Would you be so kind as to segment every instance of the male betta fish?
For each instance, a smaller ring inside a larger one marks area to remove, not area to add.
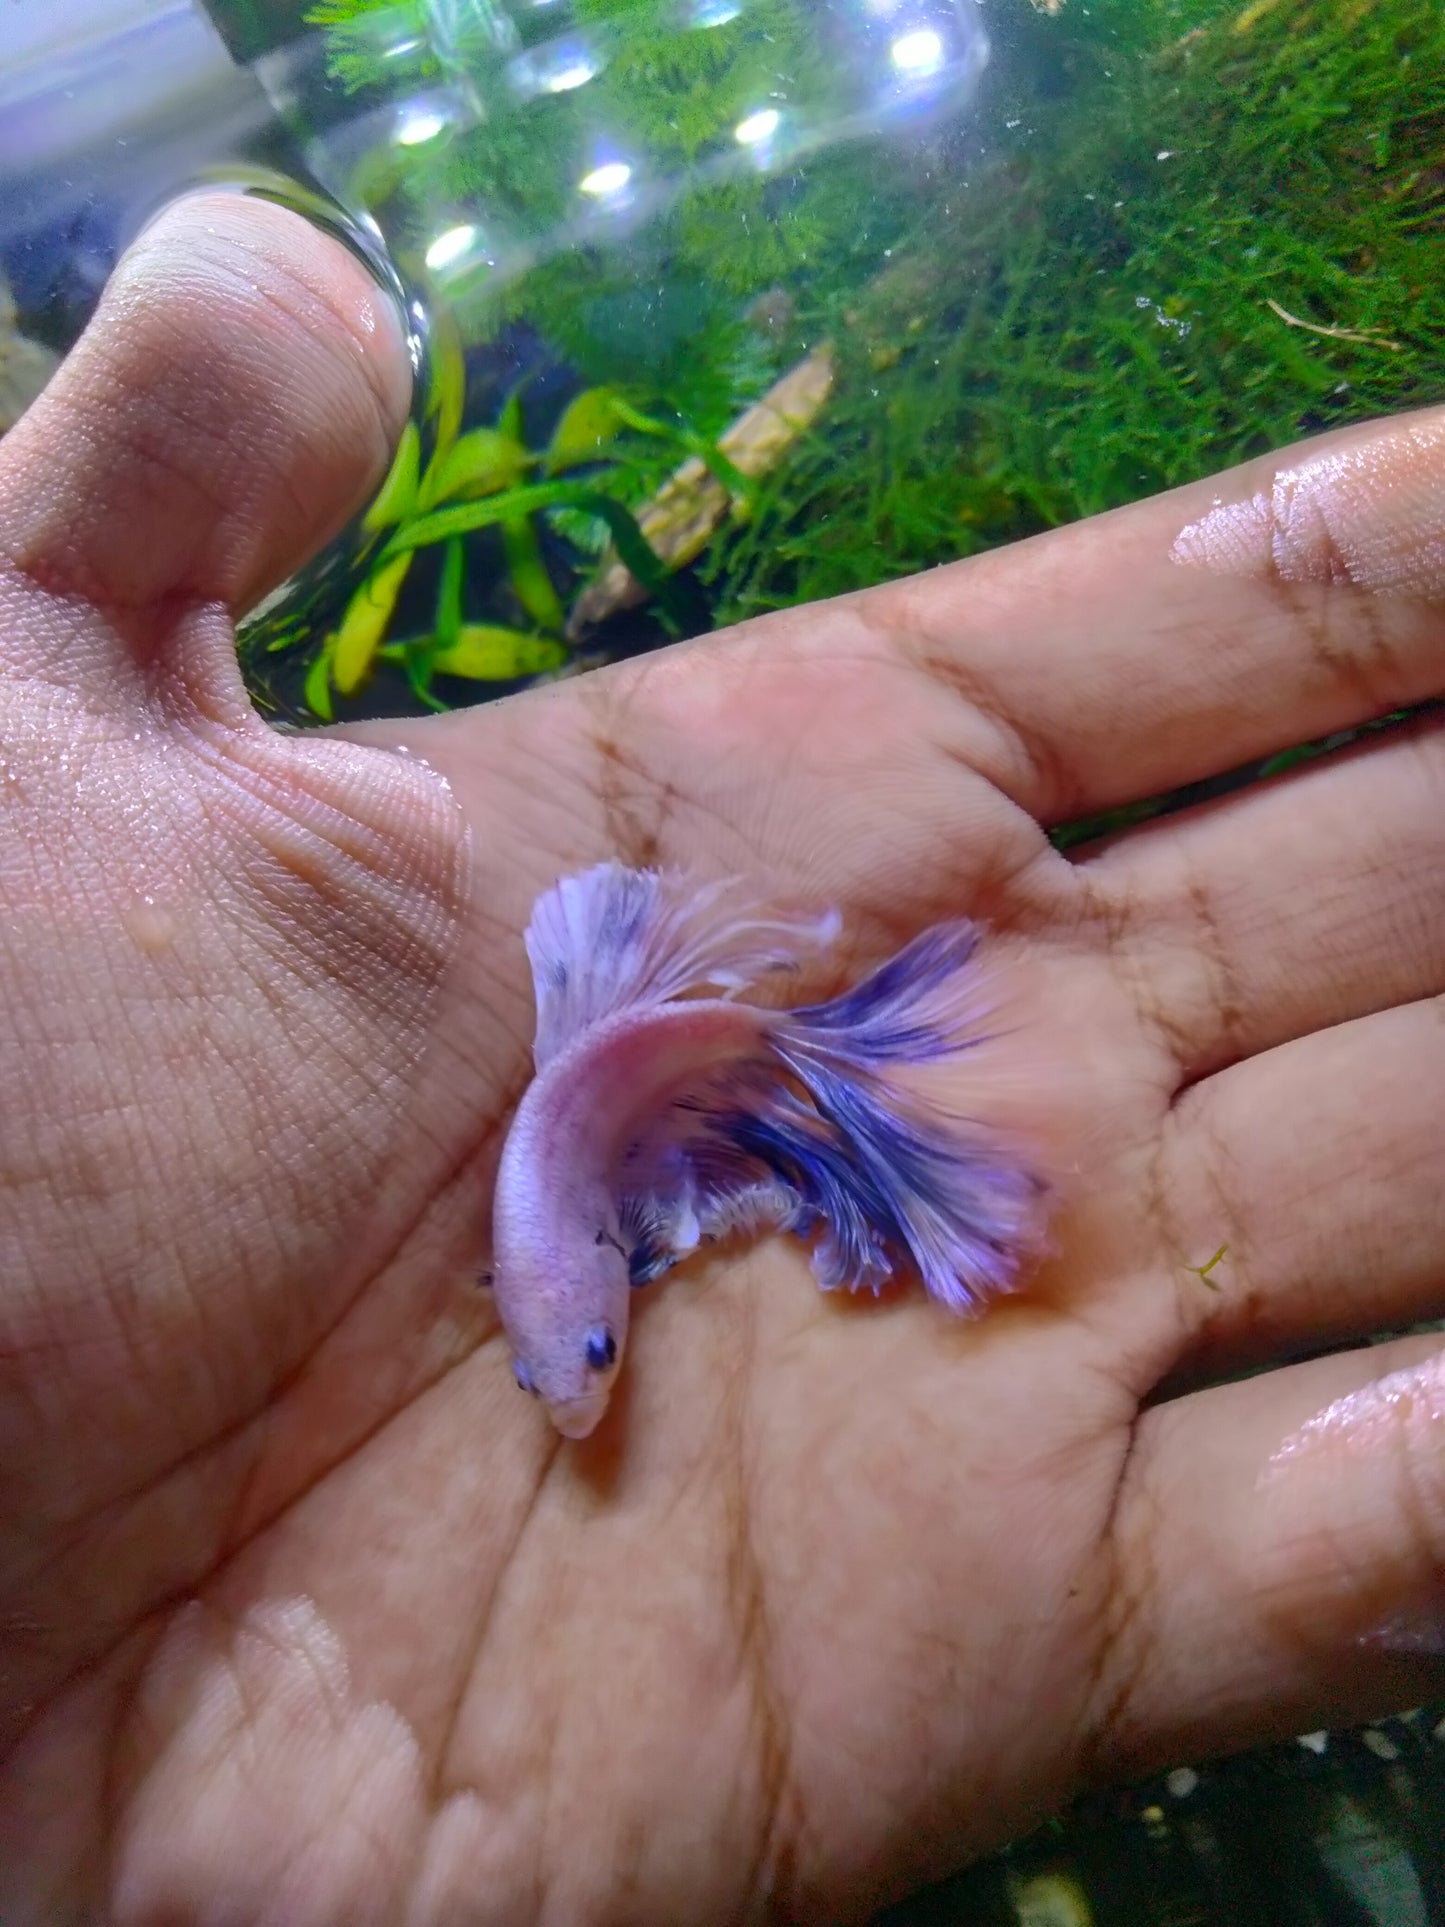
[[[1026,1157],[991,1130],[945,1111],[910,1084],[908,1069],[968,1052],[989,1039],[992,975],[979,961],[980,927],[961,919],[932,927],[850,990],[826,1003],[772,1010],[737,997],[766,972],[784,970],[837,939],[840,917],[768,915],[736,886],[607,864],[559,882],[538,900],[525,938],[537,1001],[535,1071],[506,1140],[495,1196],[493,1283],[519,1386],[543,1400],[553,1425],[568,1438],[585,1438],[601,1420],[623,1355],[632,1289],[656,1278],[706,1240],[773,1229],[812,1242],[812,1268],[822,1289],[880,1287],[897,1269],[917,1271],[930,1295],[966,1314],[1009,1288],[1040,1245],[1047,1185]]]

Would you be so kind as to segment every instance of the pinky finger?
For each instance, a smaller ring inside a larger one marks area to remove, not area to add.
[[[1201,1755],[1404,1709],[1445,1690],[1445,1354],[1438,1338],[1415,1337],[1263,1375],[1158,1406],[1143,1417],[1117,1510],[1114,1622],[1092,1721],[1099,1771],[1111,1778]]]

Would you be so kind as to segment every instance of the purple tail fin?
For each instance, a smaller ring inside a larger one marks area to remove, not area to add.
[[[704,1240],[768,1225],[813,1241],[813,1268],[823,1288],[877,1289],[899,1268],[916,1269],[931,1294],[960,1313],[974,1310],[1010,1287],[1041,1246],[1047,1187],[1022,1151],[985,1123],[946,1111],[910,1085],[912,1068],[957,1058],[960,1093],[967,1095],[967,1054],[997,1036],[996,973],[979,965],[977,927],[960,921],[931,929],[860,984],[828,1003],[775,1014],[762,1029],[756,1055],[709,1074],[679,1096],[628,1148],[618,1172],[619,1220],[630,1240],[633,1281],[644,1284]]]
[[[727,1126],[739,1150],[771,1167],[800,1198],[799,1229],[820,1221],[826,1231],[815,1252],[815,1268],[824,1287],[879,1285],[899,1260],[911,1260],[931,1294],[958,1311],[971,1311],[1014,1284],[1021,1266],[1040,1246],[1047,1186],[1020,1154],[981,1123],[947,1113],[905,1086],[897,1071],[961,1055],[991,1040],[988,977],[975,960],[981,934],[972,923],[954,922],[929,930],[855,987],[827,1004],[792,1011],[771,1035],[772,1048],[803,1085],[812,1104],[780,1091],[751,1117],[733,1117]]]

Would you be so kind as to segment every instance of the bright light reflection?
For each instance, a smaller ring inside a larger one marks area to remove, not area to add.
[[[460,260],[472,247],[477,237],[477,230],[474,225],[467,224],[455,227],[442,233],[427,248],[425,256],[426,263],[432,270],[440,270]]]
[[[560,68],[547,77],[544,83],[546,91],[555,94],[569,91],[581,86],[594,77],[598,70],[597,65],[580,58],[571,64]]]
[[[937,72],[944,63],[944,45],[941,36],[932,29],[920,28],[903,34],[893,41],[890,52],[894,66],[900,73],[910,76],[926,76]]]
[[[697,28],[710,28],[727,24],[737,17],[742,10],[741,0],[694,0],[691,12],[691,23]]]
[[[767,108],[753,113],[740,122],[734,131],[736,140],[743,144],[756,144],[766,142],[775,134],[780,123],[780,115],[777,109]]]
[[[383,57],[387,59],[397,58],[414,51],[422,45],[422,39],[418,37],[411,37],[395,44],[385,50]]]
[[[616,161],[600,165],[581,180],[580,187],[583,192],[599,197],[614,196],[625,188],[631,177],[632,171],[629,165]]]
[[[398,127],[394,137],[397,143],[410,146],[423,144],[433,139],[445,129],[446,121],[443,116],[431,110],[413,110],[407,114]]]

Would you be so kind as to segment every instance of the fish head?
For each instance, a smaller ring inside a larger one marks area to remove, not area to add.
[[[630,1287],[626,1251],[611,1239],[572,1248],[537,1277],[524,1275],[531,1267],[498,1269],[493,1280],[497,1304],[512,1350],[513,1372],[519,1387],[541,1401],[554,1428],[564,1437],[578,1440],[589,1435],[602,1420],[621,1366],[628,1330]]]

